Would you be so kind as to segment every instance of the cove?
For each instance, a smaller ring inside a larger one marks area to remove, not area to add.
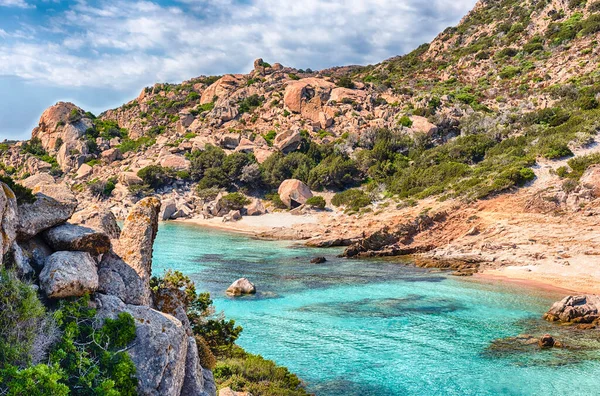
[[[551,304],[563,296],[554,292],[525,289],[520,286],[495,282],[479,282],[415,268],[402,261],[337,259],[338,249],[311,249],[284,242],[261,241],[246,236],[177,223],[164,223],[160,225],[154,249],[154,274],[159,275],[169,268],[181,271],[192,278],[200,291],[210,291],[217,308],[245,328],[237,343],[249,352],[259,354],[287,367],[305,381],[309,391],[322,395],[597,395],[600,358],[595,340],[590,340],[590,350],[540,350],[531,347],[525,351],[489,348],[494,340],[530,332],[535,335],[558,330],[539,319]],[[223,291],[239,277],[248,277],[259,289],[257,296],[234,299],[226,297]],[[328,261],[323,264],[310,264],[310,258],[324,255]]]

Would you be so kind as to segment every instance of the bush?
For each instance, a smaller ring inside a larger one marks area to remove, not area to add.
[[[368,195],[363,191],[359,189],[350,189],[343,192],[338,193],[334,196],[332,200],[332,204],[337,207],[344,206],[349,210],[356,211],[371,204],[372,202]]]
[[[245,98],[238,103],[238,110],[240,114],[248,113],[252,111],[256,108],[262,105],[264,101],[264,97],[257,94],[254,94]]]
[[[313,196],[306,201],[306,205],[317,209],[323,210],[326,206],[326,202],[324,198],[320,196]]]
[[[408,128],[412,127],[413,123],[411,119],[407,116],[405,115],[400,118],[398,122],[398,125]]]
[[[47,154],[46,150],[43,147],[40,139],[36,138],[33,138],[28,141],[23,143],[21,150],[22,153],[27,153],[31,154],[35,156],[42,156]]]
[[[12,191],[15,195],[16,201],[17,199],[18,204],[32,203],[36,201],[36,196],[32,192],[32,190],[19,184],[14,182],[12,178],[5,176],[0,175],[0,181],[6,184]]]
[[[112,177],[107,180],[103,181],[96,179],[93,180],[88,183],[88,189],[92,195],[105,198],[109,197],[112,193],[112,192],[116,187],[117,179],[114,177]]]
[[[0,394],[10,396],[34,395],[55,396],[67,396],[70,392],[68,386],[60,382],[64,376],[63,372],[57,365],[50,365],[41,364],[34,366],[20,370],[14,366],[10,366],[0,370]]]
[[[583,20],[581,34],[585,36],[594,34],[600,32],[600,14],[594,14],[589,17],[589,18],[584,21]]]
[[[221,189],[219,188],[214,187],[210,188],[202,188],[199,186],[197,186],[196,193],[197,196],[205,202],[209,202],[215,199],[221,191]]]
[[[274,194],[267,194],[265,198],[268,200],[270,200],[277,209],[287,209],[287,205],[282,201],[280,197],[277,193],[272,193]]]
[[[251,201],[242,194],[240,193],[230,193],[232,194],[225,195],[219,202],[222,208],[228,211],[235,210],[241,210],[244,206],[249,204]]]
[[[359,184],[362,180],[362,174],[358,168],[355,161],[340,155],[330,155],[319,163],[317,166],[310,171],[308,179],[308,185],[314,190],[320,190],[324,188],[339,188],[339,189],[351,187]]]
[[[237,346],[233,351],[232,356],[225,360],[217,363],[214,372],[215,380],[219,387],[230,387],[236,391],[244,392],[248,392],[252,394],[266,396],[306,396],[309,394],[305,390],[301,388],[301,382],[297,376],[289,372],[288,368],[282,367],[278,367],[274,362],[265,359],[259,355],[254,355],[247,353]]]
[[[337,79],[336,84],[339,87],[354,89],[355,87],[355,85],[351,78],[347,76],[344,76]]]
[[[31,362],[33,344],[45,314],[45,309],[38,297],[36,291],[28,284],[22,281],[11,271],[3,269],[0,273],[0,368],[8,365],[19,366],[25,366]]]
[[[143,168],[138,171],[137,176],[141,178],[145,182],[143,183],[147,185],[154,189],[157,189],[171,182],[172,180],[172,171],[159,165],[150,165],[144,168]]]
[[[105,394],[117,394],[131,396],[137,395],[137,380],[135,376],[136,369],[129,355],[124,350],[136,337],[134,318],[130,314],[123,312],[118,315],[117,319],[106,319],[101,327],[95,328],[96,322],[96,310],[89,305],[89,297],[85,296],[76,300],[60,300],[59,309],[53,314],[63,332],[61,340],[54,346],[50,355],[50,363],[61,368],[64,373],[64,378],[60,381],[66,384],[74,395]]]
[[[191,178],[198,181],[204,177],[204,172],[208,169],[214,167],[220,167],[226,157],[226,153],[220,148],[209,144],[208,143],[203,151],[198,150],[194,151],[187,156],[190,161],[190,169],[189,169]]]

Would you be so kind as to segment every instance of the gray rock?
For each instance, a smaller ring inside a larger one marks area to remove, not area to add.
[[[116,297],[99,294],[97,298],[98,308],[98,317],[103,318],[109,317],[114,318],[121,312],[127,312],[134,317],[136,326],[136,339],[133,345],[128,351],[137,369],[138,385],[138,391],[139,395],[174,396],[183,395],[182,390],[185,377],[189,340],[182,323],[174,317],[145,306],[126,305]]]
[[[55,184],[55,180],[54,177],[47,173],[37,173],[23,180],[19,181],[20,184],[28,188],[32,189],[32,190],[38,186],[42,185],[46,185],[50,184],[51,185]]]
[[[258,199],[253,202],[246,208],[248,217],[249,216],[255,216],[262,215],[266,213],[266,210],[261,200],[259,199]]]
[[[19,244],[28,260],[29,260],[29,264],[33,267],[35,271],[39,273],[43,268],[45,264],[46,260],[53,252],[53,251],[46,243],[41,236],[35,236],[35,237],[23,242],[20,242]]]
[[[159,216],[160,221],[165,221],[171,219],[173,215],[177,212],[177,204],[175,200],[173,199],[166,199],[168,200],[164,200],[161,204],[161,210]]]
[[[96,264],[88,252],[70,252],[62,251],[55,253],[48,257],[39,278],[41,287],[49,298],[57,298],[78,297],[96,291],[98,287],[98,278]]]
[[[109,252],[103,256],[99,266],[98,272],[99,284],[98,291],[105,294],[118,297],[122,301],[127,304],[136,305],[148,305],[146,285],[135,270],[113,252]]]
[[[13,259],[14,267],[18,275],[23,278],[28,278],[34,275],[34,270],[30,264],[29,258],[25,254],[20,246],[15,242],[12,245]]]
[[[181,391],[181,395],[207,395],[204,392],[204,382],[203,370],[200,364],[196,342],[194,337],[188,337],[188,344],[185,368],[185,374],[183,386]]]
[[[226,293],[229,295],[236,296],[252,294],[256,294],[256,288],[254,284],[250,282],[247,278],[241,278],[236,281],[227,289]]]
[[[549,311],[544,316],[545,319],[551,321],[559,321],[565,323],[590,323],[600,318],[600,296],[596,295],[581,295],[577,296],[567,296],[562,300],[553,304]]]
[[[233,210],[223,217],[223,222],[229,222],[238,221],[242,219],[242,218],[241,214],[239,210]]]
[[[106,253],[110,250],[111,246],[110,238],[103,232],[79,225],[65,223],[46,230],[43,234],[45,240],[55,251],[82,251],[87,252],[95,256]]]
[[[57,225],[63,223],[71,217],[77,206],[77,201],[75,197],[67,187],[63,185],[53,184],[43,184],[37,186],[35,190],[37,200],[33,203],[23,204],[19,206],[19,215],[18,240],[27,240],[47,229]]]
[[[69,222],[91,228],[105,233],[112,239],[119,239],[121,231],[117,223],[115,215],[109,210],[96,205],[92,205],[84,209],[73,214]]]

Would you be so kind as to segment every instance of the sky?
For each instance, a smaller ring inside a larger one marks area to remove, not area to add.
[[[159,82],[177,83],[197,76],[251,72],[254,59],[263,58],[266,62],[313,70],[353,64],[368,65],[405,53],[432,39],[448,26],[454,26],[474,5],[476,0],[158,0],[151,1],[123,0],[66,1],[59,0],[0,0],[0,139],[27,139],[44,109],[59,101],[70,101],[95,114],[121,105],[136,97],[143,88]]]

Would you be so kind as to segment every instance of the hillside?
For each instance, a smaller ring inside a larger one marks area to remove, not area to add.
[[[59,103],[44,112],[29,141],[3,147],[4,171],[17,179],[45,171],[66,182],[82,202],[92,202],[111,209],[120,219],[144,196],[158,194],[163,202],[162,219],[193,218],[208,225],[239,220],[241,216],[292,209],[311,218],[305,222],[290,222],[273,233],[266,227],[264,236],[310,240],[317,245],[349,245],[381,230],[383,220],[392,229],[406,217],[453,206],[454,210],[475,210],[480,200],[512,202],[515,212],[581,216],[598,199],[598,169],[593,166],[600,163],[596,140],[600,125],[600,70],[599,65],[600,1],[480,1],[458,26],[446,29],[432,43],[421,46],[411,53],[369,66],[348,66],[319,71],[299,70],[257,59],[249,75],[201,76],[179,84],[158,84],[143,89],[138,97],[120,107],[95,116],[70,103]],[[391,252],[430,252],[439,247],[440,238],[430,243]],[[287,190],[279,187],[288,179],[300,180]],[[513,261],[522,264],[528,255],[516,255]],[[238,224],[254,224],[243,218]]]

